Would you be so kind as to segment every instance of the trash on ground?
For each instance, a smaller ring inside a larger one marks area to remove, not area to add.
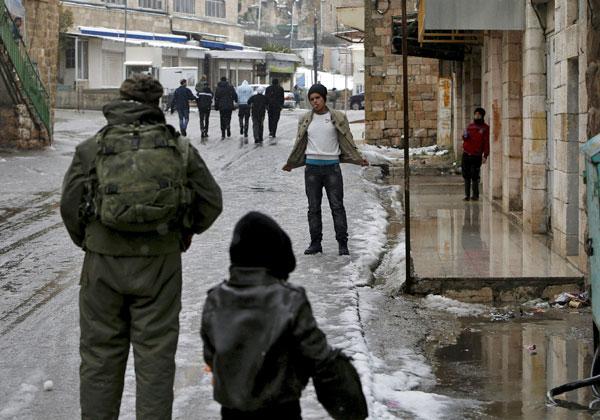
[[[554,307],[565,307],[578,308],[589,305],[589,294],[586,292],[581,293],[577,292],[573,293],[564,292],[555,296],[553,301],[550,303]]]
[[[50,380],[48,380],[43,383],[43,387],[44,391],[52,391],[53,389],[53,382]]]
[[[493,321],[507,321],[510,319],[515,318],[515,315],[513,311],[509,311],[505,312],[494,312],[490,313],[490,320]]]

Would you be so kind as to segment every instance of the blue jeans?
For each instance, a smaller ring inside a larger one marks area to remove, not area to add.
[[[305,170],[305,187],[308,200],[308,219],[311,241],[318,242],[322,241],[322,227],[321,206],[324,187],[328,199],[333,219],[337,242],[347,242],[347,221],[345,209],[343,203],[343,181],[341,169],[339,164],[327,165],[323,166],[307,164]]]
[[[182,132],[187,131],[187,127],[189,122],[189,110],[178,110],[179,122],[180,129]]]

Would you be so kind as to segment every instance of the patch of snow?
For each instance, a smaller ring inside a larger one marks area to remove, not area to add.
[[[404,283],[406,278],[405,259],[405,247],[404,234],[402,234],[398,242],[391,250],[385,254],[380,264],[374,272],[374,276],[378,278],[385,278],[385,283],[384,288],[388,295],[392,295],[397,294]]]
[[[19,391],[14,394],[10,400],[6,403],[4,408],[0,412],[0,418],[6,419],[20,417],[19,415],[23,409],[28,408],[35,399],[35,395],[38,391],[38,388],[32,384],[22,383],[19,388]]]
[[[489,312],[491,308],[484,305],[465,303],[445,297],[437,295],[428,295],[423,300],[425,306],[431,309],[445,311],[460,317],[461,316],[479,316]]]

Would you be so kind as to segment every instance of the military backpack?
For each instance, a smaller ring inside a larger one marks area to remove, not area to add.
[[[179,225],[191,200],[191,192],[186,186],[189,143],[187,139],[179,136],[172,127],[165,124],[135,124],[107,125],[96,135],[98,148],[95,160],[95,182],[94,205],[96,217],[105,225],[117,231],[132,232],[156,232],[164,234]]]

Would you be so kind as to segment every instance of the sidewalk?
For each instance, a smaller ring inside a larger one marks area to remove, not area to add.
[[[484,197],[478,202],[464,202],[462,178],[458,176],[416,176],[411,179],[411,234],[412,252],[415,280],[412,289],[414,293],[421,294],[435,293],[462,300],[496,303],[522,301],[539,297],[551,298],[558,292],[582,289],[584,280],[583,274],[550,248],[548,236],[527,234],[504,213]]]

